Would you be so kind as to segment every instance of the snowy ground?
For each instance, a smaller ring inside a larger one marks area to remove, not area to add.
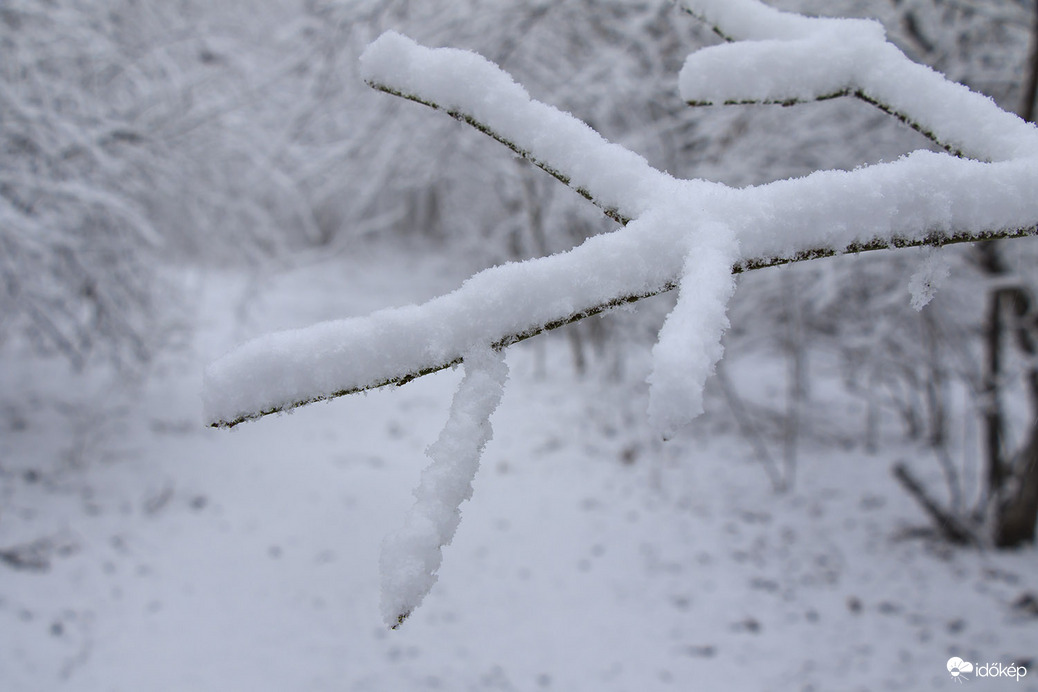
[[[21,393],[3,410],[0,457],[0,690],[174,691],[393,690],[945,690],[956,684],[944,667],[949,657],[1026,665],[1033,670],[1024,680],[970,678],[968,689],[1038,690],[1038,618],[1027,612],[1026,595],[1038,593],[1038,555],[949,550],[903,534],[925,518],[889,476],[892,462],[907,457],[923,472],[935,467],[910,448],[891,445],[872,456],[852,445],[806,441],[793,493],[774,495],[749,446],[715,420],[662,446],[645,434],[644,397],[628,388],[572,374],[563,343],[522,345],[510,352],[511,381],[493,421],[495,433],[436,588],[400,631],[385,631],[378,612],[378,555],[381,538],[401,524],[429,444],[442,426],[459,372],[444,372],[393,390],[355,396],[221,432],[202,428],[198,392],[204,362],[253,334],[422,298],[453,286],[469,272],[434,258],[373,253],[304,266],[263,283],[240,276],[208,276],[199,282],[202,323],[194,350],[170,361],[145,385],[143,403],[129,407],[116,395],[105,403],[94,385],[10,362],[2,374],[5,391]]]

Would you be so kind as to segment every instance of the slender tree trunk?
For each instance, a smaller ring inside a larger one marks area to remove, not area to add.
[[[996,311],[1003,307],[1012,313],[1013,321],[1012,326],[1017,346],[1029,363],[1025,375],[1030,401],[1031,422],[1024,447],[1013,459],[1003,459],[1001,473],[1009,475],[1001,477],[1001,500],[997,506],[995,541],[998,547],[1015,547],[1035,543],[1038,520],[1038,366],[1034,363],[1038,354],[1038,318],[1035,314],[1035,301],[1029,290],[1023,286],[993,291]],[[1038,3],[1036,1],[1027,71],[1024,82],[1020,114],[1023,119],[1033,122],[1035,118],[1036,100],[1038,93]],[[998,306],[1003,300],[1006,305]]]
[[[994,542],[999,547],[1015,547],[1035,542],[1038,519],[1038,368],[1033,365],[1038,349],[1035,333],[1034,302],[1027,287],[1021,286],[993,289],[989,294],[985,332],[985,363],[983,399],[983,425],[985,461],[987,465],[987,494],[984,505],[993,513]],[[1003,357],[1004,335],[1009,330],[1015,335],[1015,344],[1032,365],[1028,366],[1025,375],[1030,401],[1031,421],[1025,446],[1013,456],[1008,449],[1007,427],[1001,396],[1006,375]],[[1008,272],[996,243],[985,243],[980,248],[982,268],[991,276],[1005,276]]]
[[[1035,3],[1035,12],[1033,21],[1030,51],[1027,69],[1028,71],[1025,77],[1021,106],[1019,112],[1020,116],[1027,121],[1034,121],[1036,96],[1038,96],[1038,3]]]
[[[984,369],[981,396],[983,450],[986,469],[986,492],[982,500],[984,506],[998,511],[1006,478],[1004,447],[1005,423],[1001,397],[1003,376],[1002,357],[1002,346],[1001,291],[993,288],[988,296],[984,329]],[[1001,259],[997,243],[983,243],[978,248],[981,266],[989,276],[1002,276],[1006,271]]]
[[[795,481],[802,412],[807,392],[806,375],[806,341],[804,337],[803,302],[800,294],[797,274],[787,271],[784,277],[784,292],[787,305],[785,345],[787,364],[786,418],[784,423],[783,448],[783,490],[792,489]]]
[[[923,338],[929,361],[929,371],[926,376],[925,390],[926,406],[929,419],[929,444],[934,448],[944,448],[947,443],[947,413],[946,409],[947,377],[942,360],[941,343],[939,329],[931,311],[923,311],[921,315]]]
[[[1038,418],[1031,427],[1030,439],[1016,461],[1015,487],[1004,503],[1001,504],[998,511],[995,542],[998,547],[1017,547],[1027,544],[1034,544],[1036,536],[1036,523],[1038,523]]]
[[[1034,299],[1023,287],[1006,288],[1001,291],[1006,310],[1013,318],[1012,327],[1017,346],[1030,364],[1024,376],[1028,387],[1032,417],[1026,443],[1020,452],[1006,464],[1009,477],[1003,480],[1007,485],[998,509],[995,542],[999,547],[1015,547],[1035,542],[1038,519],[1038,367],[1033,365],[1038,354],[1038,320],[1034,312]]]

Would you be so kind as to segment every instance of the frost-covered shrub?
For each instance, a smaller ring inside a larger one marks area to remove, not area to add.
[[[307,242],[315,235],[310,212],[294,181],[288,180],[268,151],[257,145],[271,140],[267,123],[246,109],[279,76],[257,48],[259,36],[250,33],[277,19],[246,11],[247,4],[220,3],[225,15],[203,3],[139,3],[130,1],[56,0],[47,3],[13,0],[0,6],[0,156],[0,304],[4,313],[0,336],[28,336],[43,353],[59,353],[79,368],[94,358],[124,363],[146,361],[161,344],[170,309],[178,303],[165,268],[181,262],[239,261]],[[228,23],[236,17],[262,18],[258,21]]]
[[[0,9],[0,108],[3,114],[0,143],[4,165],[0,177],[0,278],[4,336],[26,333],[47,351],[58,351],[79,367],[94,353],[121,361],[147,359],[152,347],[150,336],[155,306],[150,264],[162,239],[142,205],[124,192],[123,184],[139,173],[137,154],[143,138],[100,99],[94,85],[109,78],[123,57],[111,38],[77,6],[70,3],[11,2]]]

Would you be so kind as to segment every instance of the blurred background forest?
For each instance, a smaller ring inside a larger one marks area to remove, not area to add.
[[[192,345],[200,323],[199,276],[237,272],[258,292],[276,275],[320,258],[343,260],[378,248],[403,257],[442,257],[467,271],[567,249],[615,226],[587,202],[478,133],[427,109],[372,91],[358,78],[357,55],[381,32],[392,27],[427,45],[470,48],[498,63],[540,100],[564,109],[676,176],[705,178],[741,186],[898,158],[931,142],[861,101],[839,100],[793,107],[689,108],[677,97],[676,76],[687,52],[720,39],[665,0],[175,0],[3,0],[0,9],[0,350],[3,363],[0,432],[9,442],[0,463],[0,502],[15,507],[28,484],[90,464],[83,450],[136,400],[141,387]],[[1012,546],[1033,543],[1038,490],[1037,244],[1028,238],[985,245],[871,253],[749,273],[740,277],[723,364],[711,383],[703,430],[739,438],[774,493],[795,490],[803,451],[836,457],[848,449],[911,449],[912,460],[895,472],[940,541]],[[1033,117],[1032,46],[1036,12],[1033,0],[784,0],[768,4],[813,14],[878,18],[901,50],[1028,118]],[[642,392],[648,354],[671,299],[664,296],[625,311],[571,325],[528,346],[550,379],[559,352],[577,377]],[[71,452],[52,463],[9,441],[40,425],[43,410],[55,412],[45,423],[73,439]],[[29,569],[56,548],[2,533],[11,516],[0,504],[0,555],[10,568]],[[910,285],[922,276],[935,281],[935,298],[921,311],[912,306]],[[43,371],[58,381],[38,392],[23,374]],[[833,416],[834,387],[849,414]],[[640,417],[622,424],[646,427]]]

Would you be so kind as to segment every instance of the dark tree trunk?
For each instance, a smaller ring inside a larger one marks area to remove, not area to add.
[[[1035,543],[1036,533],[1036,523],[1038,523],[1038,420],[1032,425],[1030,439],[1017,461],[1016,486],[998,510],[995,542],[998,547],[1009,548]]]
[[[1035,543],[1038,514],[1038,367],[1031,365],[1027,369],[1025,377],[1030,399],[1029,405],[1033,416],[1026,443],[1016,457],[1005,464],[1008,477],[1002,480],[1005,484],[998,509],[995,536],[996,545],[1000,547],[1013,547]],[[1038,356],[1038,318],[1034,311],[1034,302],[1030,293],[1021,287],[1004,289],[1000,291],[1007,310],[1013,318],[1012,326],[1017,347],[1032,365]]]
[[[1038,369],[1033,364],[1038,353],[1038,322],[1031,293],[1023,284],[993,289],[989,294],[985,330],[985,365],[982,396],[982,410],[987,490],[983,505],[992,512],[994,542],[999,547],[1016,547],[1035,542],[1038,517]],[[1032,416],[1025,444],[1015,455],[1008,449],[1009,439],[1001,394],[1007,377],[1003,350],[1012,343],[1030,363],[1024,375],[1030,399],[1028,403]],[[998,243],[984,243],[979,248],[980,263],[985,272],[992,276],[1006,276],[1010,273],[1001,256]],[[1016,338],[1005,339],[1007,332]]]
[[[1022,286],[992,292],[997,303],[1001,294],[1007,310],[1011,310],[1014,321],[1012,325],[1018,347],[1032,365],[1028,367],[1025,377],[1030,397],[1031,422],[1026,443],[1014,460],[1002,460],[1002,473],[1010,476],[1000,478],[1001,499],[997,507],[995,534],[996,546],[1009,548],[1035,543],[1038,520],[1038,366],[1033,365],[1038,354],[1038,321],[1031,292]],[[1033,122],[1035,118],[1036,98],[1038,94],[1038,2],[1036,2],[1027,72],[1025,76],[1020,114],[1023,119]],[[994,346],[999,347],[998,338],[988,336],[994,340]]]
[[[984,329],[984,370],[981,395],[982,400],[981,407],[984,463],[986,468],[984,506],[997,508],[1002,504],[1001,498],[1006,479],[1006,463],[1004,451],[1005,425],[1001,396],[1003,374],[1002,361],[1002,290],[995,289],[989,292]],[[1006,269],[1000,257],[998,242],[980,244],[978,248],[981,266],[987,275],[994,276],[1005,275]]]
[[[1027,121],[1034,121],[1036,96],[1038,96],[1038,3],[1035,3],[1035,12],[1032,29],[1030,52],[1023,88],[1023,93],[1021,107],[1019,113],[1022,118]]]

